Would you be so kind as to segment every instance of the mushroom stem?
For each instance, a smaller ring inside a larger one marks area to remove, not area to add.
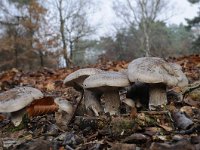
[[[12,112],[11,113],[11,121],[14,125],[16,127],[20,125],[22,121],[23,117],[26,112],[26,109],[25,108],[18,111]]]
[[[91,110],[93,115],[94,114],[96,115],[94,116],[99,116],[99,113],[104,111],[103,110],[103,109],[100,103],[100,98],[96,93],[89,90],[86,90],[85,88],[84,95],[84,100],[86,109],[88,112],[88,114]]]
[[[105,103],[105,107],[104,109],[105,113],[108,112],[111,114],[109,115],[119,114],[120,100],[120,99],[119,95],[118,90],[111,90],[113,91],[108,91],[104,93]]]
[[[166,86],[167,85],[160,83],[156,83],[158,84],[150,84],[149,93],[149,109],[153,110],[154,109],[156,108],[153,106],[159,106],[167,104]]]

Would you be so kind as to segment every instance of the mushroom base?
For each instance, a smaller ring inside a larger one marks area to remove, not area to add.
[[[156,108],[153,106],[159,106],[167,104],[166,86],[166,85],[159,83],[155,84],[150,84],[149,91],[149,109],[151,109],[152,110]]]
[[[99,113],[104,111],[103,110],[103,109],[100,103],[100,98],[96,93],[89,90],[85,90],[84,93],[84,101],[86,109],[89,115],[90,114],[94,114],[95,116],[99,116]]]
[[[22,121],[23,117],[25,113],[26,109],[25,108],[18,111],[12,112],[11,113],[11,121],[14,125],[16,127],[20,125]]]
[[[109,91],[104,93],[105,104],[105,108],[104,109],[105,113],[107,112],[111,113],[109,114],[112,115],[119,114],[120,100],[120,99],[119,95],[118,90],[113,90],[115,91]]]

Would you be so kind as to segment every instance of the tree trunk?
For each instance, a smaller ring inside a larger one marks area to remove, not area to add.
[[[14,49],[15,53],[15,67],[18,68],[18,53],[17,48]]]
[[[63,18],[62,12],[62,8],[60,7],[59,9],[60,23],[60,30],[63,47],[62,49],[63,53],[62,51],[63,55],[64,59],[65,59],[65,63],[66,67],[70,67],[72,64],[71,60],[68,58],[67,47],[66,39],[65,35],[65,31],[64,26],[65,20]],[[60,2],[60,6],[63,4],[61,4],[62,2],[61,0]]]
[[[145,56],[148,57],[150,56],[150,50],[149,39],[149,35],[147,27],[147,23],[146,20],[143,20],[142,22],[144,35],[145,39]]]
[[[70,50],[70,58],[72,61],[73,57],[73,41],[70,41],[70,46],[69,44]]]
[[[39,50],[40,63],[40,66],[43,67],[44,67],[44,61],[43,54],[41,50]]]

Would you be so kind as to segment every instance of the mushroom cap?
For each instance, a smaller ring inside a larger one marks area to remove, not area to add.
[[[177,65],[179,64],[169,63],[160,58],[156,57],[144,57],[133,60],[128,66],[128,77],[131,82],[136,82],[136,81],[148,83],[162,83],[166,84],[170,86],[177,86],[175,85],[181,86],[185,86],[188,82],[188,81],[186,77],[182,71],[181,66]]]
[[[60,98],[55,98],[54,101],[59,107],[60,109],[68,113],[68,114],[72,114],[73,112],[73,108],[72,104],[68,101],[64,99]]]
[[[185,74],[183,73],[182,68],[179,64],[174,63],[170,63],[170,64],[174,70],[176,75],[177,75],[177,79],[178,81],[177,86],[182,87],[184,87],[188,85],[188,80]]]
[[[30,104],[33,100],[42,98],[44,96],[42,92],[39,90],[35,88],[29,87],[17,87],[12,89],[11,89],[2,93],[0,93],[0,112],[12,112],[20,110]]]
[[[85,89],[86,88],[90,88],[107,87],[125,87],[129,85],[130,85],[130,83],[126,74],[119,72],[109,71],[111,72],[106,72],[98,74],[90,75],[89,77],[85,79],[83,83]]]
[[[80,69],[70,74],[65,78],[63,82],[64,82],[64,84],[68,86],[73,86],[74,88],[75,84],[77,84],[82,87],[82,82],[83,84],[84,79],[91,75],[96,74],[103,72],[102,70],[94,68],[83,68],[85,69]]]

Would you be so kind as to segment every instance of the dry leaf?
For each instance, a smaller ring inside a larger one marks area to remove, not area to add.
[[[35,101],[31,103],[31,105],[27,107],[27,112],[29,117],[32,117],[45,114],[54,112],[58,110],[58,104],[57,106],[54,102],[54,99],[51,97],[44,97],[44,98],[37,100],[35,100]]]
[[[0,121],[3,121],[6,117],[2,114],[0,114]]]

